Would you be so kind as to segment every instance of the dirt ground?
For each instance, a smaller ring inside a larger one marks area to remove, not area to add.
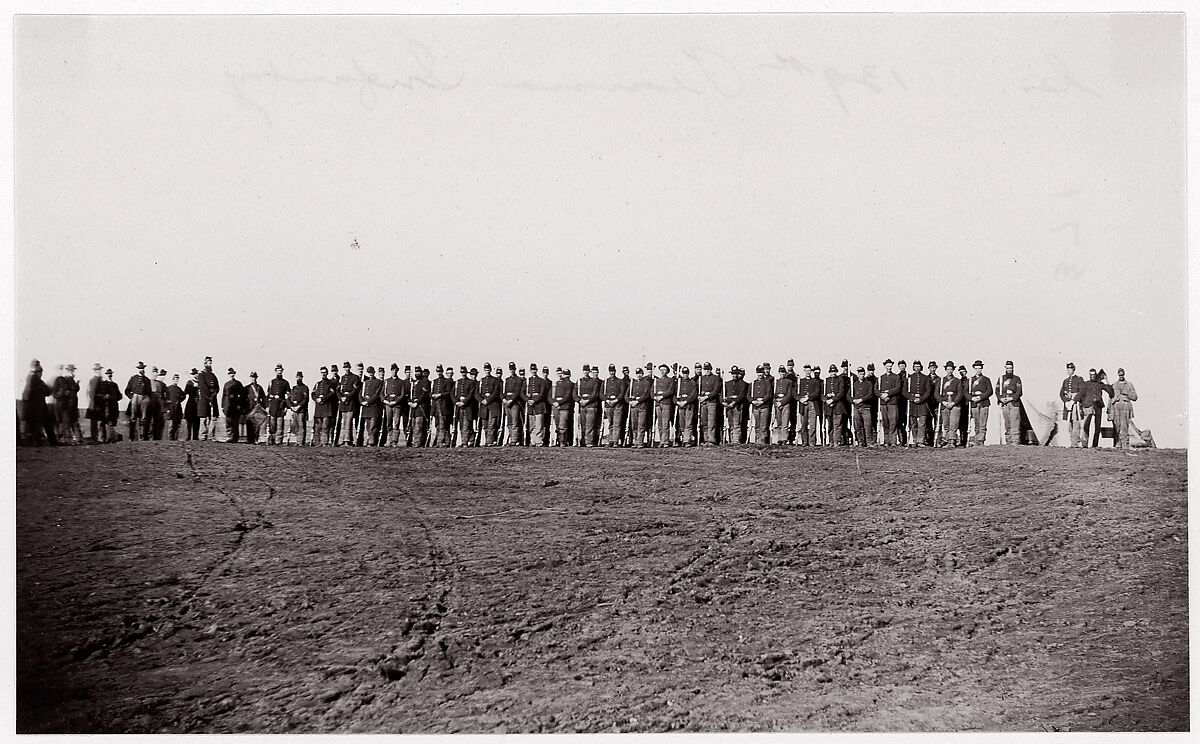
[[[17,451],[17,720],[19,732],[550,732],[862,730],[1187,730],[1188,720],[1186,452],[997,447],[954,451],[648,450],[363,450],[169,442]]]

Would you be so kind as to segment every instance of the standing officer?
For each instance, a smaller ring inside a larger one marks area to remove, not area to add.
[[[825,380],[823,395],[823,399],[826,418],[828,446],[843,446],[847,445],[846,436],[846,426],[847,408],[846,397],[848,385],[845,377],[838,373],[837,367],[831,363],[828,371],[829,375]]]
[[[932,397],[929,408],[929,425],[926,430],[926,444],[930,446],[936,446],[940,444],[941,432],[940,420],[943,413],[942,401],[940,397],[941,378],[938,373],[938,363],[932,359],[928,364],[927,376],[930,380]]]
[[[876,443],[874,424],[872,417],[872,400],[875,396],[874,386],[868,376],[864,367],[859,366],[850,384],[848,395],[852,406],[853,428],[860,447],[874,447]]]
[[[1104,407],[1103,394],[1105,385],[1099,380],[1096,369],[1089,369],[1089,379],[1083,383],[1078,397],[1079,405],[1083,415],[1082,437],[1080,442],[1083,448],[1087,448],[1089,436],[1091,440],[1091,448],[1097,448],[1099,441],[1101,415]]]
[[[291,386],[288,395],[288,407],[291,413],[291,431],[295,435],[298,446],[307,446],[308,414],[308,406],[310,398],[310,392],[308,386],[303,382],[303,371],[296,371],[296,383]]]
[[[102,407],[101,432],[102,437],[105,442],[116,441],[119,436],[116,430],[119,417],[119,402],[122,396],[119,386],[113,379],[113,370],[109,367],[105,372],[105,378],[97,387],[97,393]]]
[[[268,401],[267,405],[269,420],[269,438],[267,442],[271,445],[282,444],[284,439],[283,418],[288,409],[288,403],[291,386],[283,376],[284,368],[280,363],[275,366],[275,378],[270,381],[267,393]]]
[[[1133,409],[1132,402],[1138,399],[1136,390],[1132,384],[1125,379],[1125,371],[1122,367],[1117,369],[1118,379],[1112,386],[1110,413],[1114,425],[1115,447],[1122,449],[1129,449],[1129,432],[1130,422],[1133,417]]]
[[[797,401],[797,414],[799,418],[796,426],[800,437],[800,446],[816,446],[818,442],[817,428],[818,422],[818,409],[821,392],[813,375],[812,364],[805,364],[802,369],[803,375],[797,382],[795,394]]]
[[[629,393],[628,367],[624,367],[625,377],[617,377],[615,364],[609,364],[609,377],[605,380],[602,392],[606,414],[609,426],[608,443],[610,447],[626,446],[626,424],[628,415]]]
[[[240,419],[244,412],[246,401],[245,389],[242,383],[236,379],[236,370],[230,366],[227,371],[229,379],[223,386],[221,406],[225,411],[225,423],[227,435],[227,442],[234,443],[239,442],[239,431]]]
[[[46,399],[51,393],[51,389],[42,378],[43,369],[38,359],[33,359],[30,365],[30,371],[27,377],[22,395],[22,419],[28,444],[40,446],[46,441],[52,446],[58,445],[54,422],[50,419]],[[134,427],[131,422],[131,434]]]
[[[509,373],[503,383],[502,393],[505,417],[507,421],[506,446],[523,446],[528,444],[525,435],[525,396],[526,380],[519,376],[515,362],[510,361],[508,365]]]
[[[576,386],[576,398],[579,402],[580,414],[580,446],[598,447],[602,413],[602,406],[603,387],[601,382],[598,378],[598,369],[593,365],[583,365],[583,375]]]
[[[866,378],[870,383],[874,393],[871,398],[871,413],[872,431],[879,432],[879,407],[880,403],[878,395],[879,383],[879,379],[875,371],[875,367],[873,363],[868,363],[866,367]],[[869,444],[873,445],[877,443],[877,440],[873,438]]]
[[[329,368],[324,366],[320,367],[321,377],[314,386],[311,392],[311,398],[314,403],[313,418],[313,431],[312,446],[333,446],[334,425],[335,415],[334,403],[337,397],[337,387],[329,375]]]
[[[140,360],[137,365],[137,373],[131,377],[126,386],[124,393],[130,400],[129,429],[129,441],[136,441],[140,435],[143,440],[150,439],[152,423],[148,417],[148,413],[151,391],[151,382],[144,372],[146,365]]]
[[[926,429],[929,424],[929,413],[933,386],[929,377],[922,373],[922,363],[918,360],[913,362],[913,372],[907,375],[903,394],[908,406],[909,440],[908,447],[928,447]]]
[[[208,440],[211,436],[215,441],[216,435],[216,423],[220,413],[218,402],[221,391],[221,384],[212,369],[213,360],[211,356],[206,356],[197,380],[198,400],[198,409],[200,417],[201,440]]]
[[[103,381],[103,366],[96,362],[93,367],[93,375],[88,382],[88,407],[86,411],[86,415],[90,423],[90,440],[93,444],[98,442],[99,429],[102,418],[102,411],[96,396],[99,383]]]
[[[405,420],[408,409],[408,394],[411,384],[409,378],[412,367],[406,366],[406,379],[399,378],[399,365],[393,361],[390,366],[391,376],[385,381],[383,391],[383,399],[387,433],[387,447],[397,447],[403,436],[407,442],[407,426]]]
[[[893,361],[889,358],[884,361],[885,372],[878,380],[877,396],[884,429],[884,446],[894,446],[899,443],[898,434],[898,425],[900,404],[903,400],[902,391],[902,377],[893,371]]]
[[[479,424],[483,437],[483,445],[490,447],[499,445],[502,410],[503,382],[499,377],[493,375],[493,369],[491,363],[485,363],[483,368],[484,372],[483,377],[478,381],[477,392],[477,400],[480,420]]]
[[[325,444],[336,446],[340,441],[340,415],[338,407],[340,382],[339,365],[335,362],[329,365],[330,381],[333,394],[329,401],[330,415],[329,429],[328,434],[332,435],[332,438],[326,437]]]
[[[431,413],[435,430],[433,440],[433,447],[448,447],[451,443],[451,437],[450,428],[452,424],[452,414],[454,410],[454,403],[452,399],[454,387],[447,373],[447,368],[440,364],[435,368],[436,376],[431,380],[430,391]]]
[[[696,447],[695,433],[699,388],[697,380],[692,378],[686,365],[681,365],[675,400],[679,418],[679,434],[682,446],[687,447]]]
[[[720,376],[713,373],[713,368],[711,362],[704,362],[703,367],[703,373],[699,379],[700,413],[700,425],[702,429],[701,441],[704,446],[714,446],[720,443],[720,428],[719,424],[722,401],[722,390],[723,382]]]
[[[74,364],[67,364],[64,369],[64,374],[59,376],[54,382],[51,395],[55,398],[57,414],[58,436],[60,444],[80,444],[82,439],[78,424],[78,401],[79,385],[74,376],[76,368]]]
[[[184,418],[186,423],[187,441],[194,441],[199,439],[200,412],[199,403],[199,370],[193,367],[190,372],[191,376],[190,380],[185,384],[184,393],[186,400],[184,407]]]
[[[161,378],[166,372],[155,366],[152,370],[149,416],[152,426],[152,438],[157,441],[163,439],[164,423],[164,403],[167,385]]]
[[[408,440],[412,447],[425,447],[428,439],[429,421],[431,414],[431,383],[426,369],[416,365],[414,371],[416,376],[411,385],[408,404],[409,410],[409,429]]]
[[[1020,377],[1014,374],[1014,363],[1010,360],[1005,362],[1005,372],[998,382],[998,398],[1001,408],[1005,443],[1011,445],[1021,445],[1021,398],[1023,394],[1023,385]]]
[[[1081,431],[1082,419],[1082,412],[1077,404],[1079,394],[1083,387],[1083,379],[1075,373],[1075,366],[1072,361],[1066,365],[1067,371],[1067,376],[1060,387],[1060,399],[1063,405],[1062,419],[1068,422],[1070,431],[1070,447],[1079,447],[1082,443]]]
[[[653,436],[651,431],[652,419],[653,380],[645,375],[645,370],[638,366],[635,370],[635,379],[631,381],[628,394],[629,410],[632,421],[632,440],[631,445],[646,448],[653,445]]]
[[[677,387],[676,379],[670,374],[670,367],[665,364],[659,364],[659,375],[653,382],[654,415],[657,423],[659,442],[658,447],[671,447],[673,443],[671,427],[675,417],[675,395]]]
[[[184,417],[183,404],[185,395],[183,390],[179,385],[180,375],[176,373],[172,377],[172,383],[167,387],[165,397],[165,410],[170,424],[169,439],[173,441],[178,440],[179,429]]]
[[[973,424],[973,439],[968,446],[985,446],[990,408],[990,399],[994,391],[991,381],[983,374],[984,364],[981,360],[975,360],[973,367],[974,373],[970,381],[968,390],[970,411]]]
[[[797,432],[797,421],[799,412],[800,378],[795,370],[795,363],[793,359],[788,359],[786,365],[785,376],[791,381],[792,399],[789,405],[789,414],[787,430],[786,443],[794,446]]]
[[[467,447],[474,446],[474,431],[478,407],[478,402],[476,397],[478,386],[475,376],[477,372],[475,368],[470,371],[464,366],[460,366],[460,379],[455,383],[454,394],[455,415],[458,429],[458,447]]]
[[[382,406],[382,398],[384,385],[382,367],[377,371],[374,366],[369,366],[361,387],[360,412],[362,439],[362,446],[373,447],[378,446],[380,421],[383,415]]]
[[[527,410],[527,418],[530,432],[525,444],[539,447],[549,447],[551,406],[550,401],[551,385],[549,380],[539,376],[536,363],[531,363],[529,369],[530,375],[526,382],[524,394]]]
[[[959,423],[963,405],[966,399],[966,392],[962,380],[957,376],[953,361],[948,361],[945,366],[945,375],[941,378],[937,398],[941,407],[940,418],[941,432],[939,446],[944,447],[959,447]]]
[[[361,382],[360,378],[352,372],[350,363],[346,360],[343,364],[343,373],[338,383],[337,394],[340,436],[336,446],[352,446],[355,442],[355,430]]]
[[[252,444],[257,443],[261,433],[260,429],[262,421],[265,417],[267,400],[265,391],[257,381],[258,376],[256,371],[251,371],[250,376],[251,382],[243,387],[244,407],[241,411],[240,420],[245,427],[246,441]]]
[[[900,391],[897,415],[897,440],[900,446],[906,446],[909,442],[908,417],[908,409],[909,403],[903,393],[907,386],[908,373],[905,360],[898,360],[897,365],[897,374],[900,379]]]
[[[571,446],[573,442],[573,411],[575,399],[575,384],[570,379],[570,370],[559,367],[556,371],[558,378],[554,385],[552,398],[554,410],[554,419],[556,434],[556,446],[561,447]]]
[[[747,443],[749,387],[744,380],[744,373],[736,364],[729,369],[732,379],[723,383],[722,403],[724,407],[727,432],[725,439],[727,443],[743,445]]]
[[[757,376],[750,386],[750,398],[754,420],[755,444],[766,445],[770,444],[771,409],[774,397],[774,380],[769,375],[768,368],[763,363],[755,367]]]
[[[794,374],[790,373],[784,365],[780,365],[778,369],[779,375],[776,385],[773,399],[776,429],[775,443],[781,445],[788,444],[790,434],[794,436],[794,426],[792,421],[793,405],[795,398]]]

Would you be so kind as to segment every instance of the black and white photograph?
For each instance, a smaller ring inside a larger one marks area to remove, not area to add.
[[[18,4],[11,21],[11,329],[4,365],[14,392],[7,605],[10,734],[562,734],[1175,732],[1190,732],[1188,477],[1189,416],[1188,17],[1182,7],[801,4],[606,4],[158,3]]]

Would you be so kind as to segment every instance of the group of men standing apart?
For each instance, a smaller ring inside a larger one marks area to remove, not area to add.
[[[819,365],[805,364],[798,373],[791,359],[772,377],[770,363],[758,364],[752,381],[735,365],[727,381],[710,363],[695,363],[694,376],[686,365],[647,365],[633,369],[610,366],[605,380],[596,365],[587,365],[577,383],[568,369],[558,368],[552,382],[549,368],[530,364],[529,372],[510,361],[506,378],[498,365],[484,364],[482,378],[477,369],[460,366],[458,380],[449,364],[432,370],[395,364],[352,368],[349,361],[320,368],[321,376],[310,390],[301,371],[289,383],[280,364],[265,389],[253,371],[244,385],[232,367],[221,386],[208,356],[182,388],[177,374],[164,383],[165,371],[139,363],[123,392],[98,363],[88,387],[92,441],[112,441],[122,397],[128,398],[129,439],[162,439],[166,422],[173,440],[185,422],[187,439],[215,439],[217,418],[224,412],[227,440],[257,442],[265,427],[269,444],[308,444],[310,402],[312,445],[405,446],[596,446],[685,447],[748,443],[875,447],[881,432],[883,446],[983,446],[993,396],[1000,407],[1006,444],[1021,444],[1022,382],[1009,360],[995,385],[983,373],[984,363],[976,359],[970,378],[965,367],[948,360],[940,377],[937,362],[914,362],[910,373],[905,361],[885,360],[883,374],[876,376],[873,363],[850,372],[848,361],[830,366],[824,379]],[[1128,447],[1128,427],[1137,393],[1119,369],[1120,380],[1111,387],[1095,369],[1084,382],[1071,363],[1059,393],[1075,446],[1088,446],[1080,430],[1093,425],[1092,447],[1097,445],[1104,392],[1109,394],[1118,447]],[[34,360],[24,395],[26,434],[35,439],[78,441],[78,391],[73,364],[48,387],[41,380],[41,364]],[[37,426],[53,419],[37,406],[51,395],[58,413],[53,425]]]

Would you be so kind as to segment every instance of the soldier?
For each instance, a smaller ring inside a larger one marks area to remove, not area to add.
[[[390,366],[390,377],[384,382],[383,397],[384,410],[387,433],[386,447],[397,447],[402,439],[407,443],[407,425],[405,420],[408,409],[408,396],[411,385],[411,366],[406,366],[404,380],[399,377],[399,365],[393,361]]]
[[[802,370],[802,376],[797,381],[794,393],[796,399],[798,420],[795,427],[799,433],[800,446],[814,446],[818,444],[817,426],[818,422],[818,408],[821,391],[814,378],[812,364],[804,364]]]
[[[361,361],[356,364],[356,368],[355,376],[358,381],[358,385],[357,394],[355,400],[355,414],[354,418],[355,426],[355,434],[352,436],[351,443],[359,447],[363,446],[364,440],[363,411],[361,405],[363,393],[363,387],[368,377],[365,371],[365,364]]]
[[[151,431],[151,422],[147,415],[150,400],[151,388],[150,380],[145,374],[146,365],[140,360],[137,365],[137,372],[128,382],[124,392],[125,396],[130,399],[129,418],[129,441],[136,441],[140,437],[145,440],[150,439]]]
[[[851,380],[848,395],[852,408],[853,428],[858,445],[862,447],[874,447],[876,443],[874,424],[871,413],[872,407],[872,400],[875,396],[875,389],[864,367],[859,366]]]
[[[846,446],[847,442],[845,421],[848,413],[846,399],[848,385],[845,377],[838,373],[837,366],[830,364],[829,375],[824,382],[823,399],[826,417],[828,446]]]
[[[277,364],[275,368],[276,377],[270,381],[267,393],[267,405],[269,420],[269,435],[268,444],[273,445],[282,444],[284,439],[283,418],[289,407],[290,385],[283,375],[284,369],[281,364]]]
[[[492,447],[499,445],[502,410],[503,382],[499,377],[493,375],[493,366],[489,363],[484,363],[484,376],[478,381],[477,394],[477,403],[480,421],[479,425],[483,440],[483,446]]]
[[[105,378],[97,387],[97,395],[100,402],[102,414],[101,423],[101,434],[104,442],[113,442],[119,440],[119,434],[116,429],[119,418],[119,402],[122,397],[121,391],[118,385],[113,379],[113,369],[105,369]]]
[[[1083,416],[1082,436],[1079,442],[1083,448],[1087,448],[1089,437],[1091,440],[1091,448],[1097,448],[1099,440],[1101,416],[1104,406],[1103,393],[1106,386],[1098,379],[1098,375],[1096,369],[1089,369],[1089,380],[1084,382],[1077,396],[1078,404]]]
[[[730,367],[731,380],[723,381],[722,400],[726,425],[726,435],[725,439],[726,443],[743,445],[747,443],[748,415],[748,393],[749,387],[744,380],[744,372],[736,364]]]
[[[1062,420],[1068,422],[1070,433],[1070,448],[1079,447],[1082,443],[1081,431],[1082,419],[1082,411],[1077,404],[1079,395],[1083,386],[1083,379],[1075,373],[1075,367],[1074,363],[1067,363],[1067,376],[1060,387],[1060,399],[1063,405]]]
[[[206,356],[204,362],[203,369],[199,374],[197,384],[201,440],[216,439],[216,423],[220,413],[218,402],[221,394],[221,384],[212,369],[212,356]]]
[[[388,413],[387,408],[383,401],[383,391],[386,386],[386,373],[387,369],[382,361],[375,367],[377,379],[381,382],[378,424],[376,434],[372,446],[381,447],[385,446],[389,435],[388,426]]]
[[[792,421],[793,405],[795,394],[794,374],[790,374],[784,364],[778,367],[779,376],[777,380],[773,398],[775,427],[775,444],[784,445],[788,443],[789,434],[794,432],[794,425]]]
[[[288,398],[288,405],[291,415],[290,428],[296,439],[296,443],[300,446],[307,446],[308,410],[310,395],[309,387],[304,383],[302,371],[296,371],[296,383],[290,387]]]
[[[981,360],[975,360],[973,367],[974,373],[969,383],[968,390],[970,411],[973,424],[973,439],[967,446],[985,446],[990,405],[990,399],[994,391],[991,381],[983,374],[984,364]]]
[[[378,446],[380,422],[383,414],[382,407],[382,398],[384,385],[382,368],[376,370],[375,366],[367,366],[366,375],[362,382],[360,398],[361,446],[374,447]]]
[[[240,412],[241,423],[245,428],[245,442],[252,444],[257,444],[261,434],[261,426],[264,420],[268,418],[266,414],[266,408],[268,401],[265,390],[258,382],[257,372],[252,370],[250,374],[250,383],[243,386],[244,406]]]
[[[593,369],[594,365],[584,365],[581,379],[575,386],[575,399],[579,402],[580,416],[580,446],[598,446],[602,414],[602,384],[598,378],[598,369]]]
[[[226,370],[229,378],[222,389],[221,407],[225,410],[227,442],[234,443],[239,442],[239,431],[240,419],[244,413],[247,400],[245,389],[242,383],[236,379],[236,371],[231,367]],[[252,372],[252,377],[256,376]]]
[[[459,368],[462,376],[456,384],[454,395],[459,438],[458,447],[467,447],[474,446],[474,429],[478,411],[478,402],[477,398],[478,382],[476,377],[478,373],[476,368],[472,368],[469,372],[465,366]]]
[[[165,419],[164,408],[167,385],[161,378],[166,372],[155,366],[152,370],[151,391],[149,414],[152,425],[152,438],[157,441],[163,438]]]
[[[90,423],[90,434],[89,441],[94,444],[99,442],[99,431],[103,416],[103,412],[96,396],[99,383],[103,381],[103,366],[96,362],[93,367],[93,375],[89,381],[87,390],[88,398],[88,406],[86,410],[86,415]]]
[[[40,446],[46,441],[52,446],[58,445],[54,422],[50,418],[45,398],[51,394],[51,388],[42,380],[43,369],[39,361],[35,358],[31,363],[22,396],[22,418],[25,429],[25,437],[30,445]]]
[[[186,424],[186,440],[195,441],[199,439],[200,416],[199,399],[199,370],[193,367],[190,372],[190,380],[185,384],[183,392],[186,399],[184,406],[184,417]]]
[[[338,406],[340,393],[340,386],[339,365],[335,362],[328,366],[330,376],[331,388],[334,396],[329,400],[330,412],[330,426],[329,433],[332,434],[332,439],[326,438],[325,444],[337,446],[341,439],[340,435],[341,429],[341,418]],[[344,371],[349,372],[348,367]]]
[[[321,377],[314,386],[311,392],[311,398],[314,404],[313,417],[313,431],[312,446],[332,446],[336,443],[333,440],[335,415],[334,402],[337,398],[337,386],[330,376],[330,368],[323,365],[320,369]]]
[[[180,374],[172,374],[172,383],[167,387],[164,402],[165,411],[170,424],[169,439],[177,442],[180,426],[184,417],[183,405],[184,397],[184,390],[179,386]]]
[[[430,408],[435,430],[433,438],[433,447],[450,447],[451,438],[450,429],[452,422],[452,414],[454,407],[452,398],[453,392],[453,384],[448,376],[446,367],[440,364],[435,368],[436,376],[430,380]]]
[[[879,386],[874,364],[869,362],[866,366],[866,380],[871,383],[872,389],[875,392],[871,399],[871,413],[872,431],[877,433],[880,431],[879,422],[879,403],[878,392]],[[876,444],[878,440],[872,440],[870,444]]]
[[[335,446],[353,446],[355,442],[357,411],[361,380],[352,371],[351,365],[348,361],[344,361],[342,367],[343,373],[339,379],[337,389],[338,427],[338,436]]]
[[[528,444],[525,428],[525,394],[526,382],[518,373],[515,362],[510,361],[508,365],[509,375],[503,380],[502,393],[504,415],[507,423],[506,440],[506,446],[524,446]]]
[[[630,417],[632,422],[632,433],[630,445],[645,448],[653,446],[652,422],[653,388],[653,379],[645,374],[648,370],[638,367],[634,369],[635,377],[630,384],[627,396]]]
[[[530,431],[526,440],[527,444],[538,447],[549,447],[551,405],[550,401],[551,385],[548,379],[539,376],[537,366],[534,362],[529,367],[530,375],[524,393],[527,410],[527,420]]]
[[[1131,382],[1126,381],[1124,368],[1117,368],[1118,380],[1112,386],[1110,413],[1114,427],[1115,448],[1124,449],[1129,449],[1129,434],[1130,422],[1133,417],[1133,408],[1132,403],[1138,399],[1137,392]]]
[[[82,436],[78,421],[79,408],[78,395],[80,387],[74,375],[76,368],[74,364],[67,364],[64,369],[64,374],[56,379],[52,388],[52,397],[55,399],[58,417],[58,438],[60,443],[76,445],[82,443]]]
[[[793,359],[787,359],[784,377],[790,380],[792,393],[792,399],[789,405],[789,414],[786,441],[787,445],[795,445],[799,410],[800,378],[795,370],[795,363]]]
[[[909,440],[908,447],[928,447],[926,429],[929,423],[930,402],[932,398],[932,382],[922,371],[922,363],[914,360],[912,373],[906,376],[904,391],[903,395],[908,404]]]
[[[608,447],[618,447],[626,445],[625,437],[629,403],[629,394],[628,367],[624,367],[625,377],[617,377],[615,364],[609,364],[609,377],[605,380],[602,393],[608,426]]]
[[[897,374],[900,379],[900,391],[897,415],[897,440],[900,446],[905,446],[909,443],[908,416],[908,399],[902,394],[906,388],[908,375],[906,361],[900,359],[897,363]]]
[[[575,400],[575,385],[570,379],[570,369],[556,368],[558,379],[554,384],[552,400],[553,404],[556,439],[555,446],[561,447],[570,446],[573,441],[573,408]]]
[[[672,447],[672,433],[671,429],[675,416],[675,397],[677,385],[675,377],[670,374],[670,367],[665,364],[659,364],[659,376],[653,381],[652,392],[654,403],[654,416],[657,422],[659,447]]]
[[[431,414],[431,384],[427,370],[417,365],[414,369],[415,378],[409,388],[408,407],[408,433],[407,442],[409,446],[422,448],[427,445],[429,428],[429,421]]]
[[[903,399],[902,392],[902,377],[893,371],[893,361],[889,358],[884,361],[885,373],[878,379],[877,396],[884,429],[884,446],[896,446],[899,442],[898,427],[900,404]]]
[[[697,408],[699,393],[698,381],[690,375],[686,365],[681,365],[675,401],[679,419],[679,437],[683,447],[696,447],[695,435]]]
[[[771,412],[774,396],[774,379],[768,375],[768,368],[763,364],[756,367],[757,377],[750,386],[750,397],[754,419],[755,443],[761,445],[770,445]]]
[[[703,446],[716,446],[720,441],[720,413],[722,405],[722,392],[723,382],[719,374],[713,374],[713,368],[711,362],[704,362],[703,367],[703,372],[698,381],[699,391],[701,442]]]
[[[959,428],[959,423],[963,405],[966,399],[966,392],[962,380],[957,376],[953,361],[948,361],[945,366],[945,374],[940,381],[936,397],[939,402],[941,410],[940,417],[941,433],[938,447],[956,447],[961,445],[958,440]]]
[[[926,430],[926,444],[930,446],[937,446],[941,444],[941,426],[940,421],[943,412],[942,401],[940,397],[941,378],[938,373],[938,363],[932,359],[928,364],[927,376],[930,380],[932,397],[929,407],[929,425]]]
[[[1023,388],[1021,378],[1014,374],[1014,366],[1011,360],[1005,362],[1005,372],[998,382],[998,399],[1001,406],[1005,443],[1011,445],[1021,445],[1021,398],[1023,394]]]

